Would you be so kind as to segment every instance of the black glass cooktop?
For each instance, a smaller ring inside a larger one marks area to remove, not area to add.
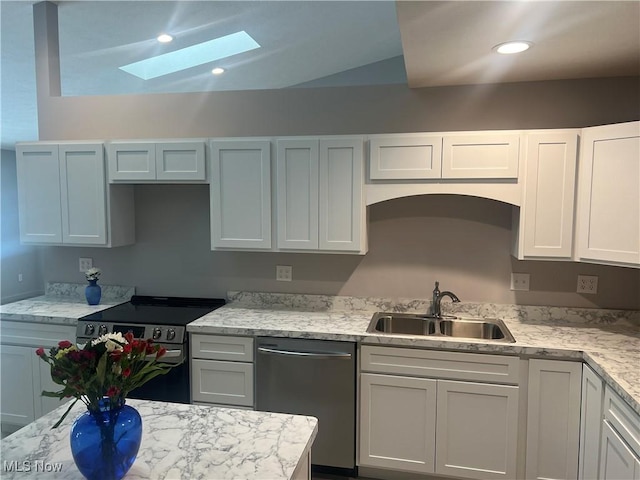
[[[224,299],[212,298],[214,299],[198,298],[174,297],[133,296],[130,301],[80,318],[79,321],[106,322],[132,324],[151,324],[183,326],[226,304]]]

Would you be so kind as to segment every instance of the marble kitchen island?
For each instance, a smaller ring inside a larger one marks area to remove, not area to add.
[[[125,479],[248,479],[265,480],[310,478],[309,454],[318,429],[318,421],[313,417],[196,405],[179,404],[128,399],[127,403],[138,410],[143,420],[143,439],[137,459]],[[67,407],[62,406],[2,440],[2,478],[28,478],[83,479],[73,461],[69,445],[69,431],[74,419],[86,408],[79,402],[58,429],[50,429]]]

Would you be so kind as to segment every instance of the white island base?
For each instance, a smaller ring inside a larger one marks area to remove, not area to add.
[[[310,478],[310,451],[318,429],[318,420],[313,417],[204,406],[127,399],[127,403],[138,410],[143,420],[143,439],[137,459],[125,478],[129,480],[144,479],[274,479],[298,480]],[[79,401],[60,427],[52,431],[51,427],[68,407],[64,405],[2,440],[2,471],[0,475],[3,479],[21,478],[83,479],[73,461],[69,444],[69,432],[74,419],[87,408]]]

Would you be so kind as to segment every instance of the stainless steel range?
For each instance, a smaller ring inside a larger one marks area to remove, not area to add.
[[[183,403],[190,403],[189,372],[189,347],[186,325],[225,304],[225,299],[142,296],[133,296],[130,301],[78,319],[76,337],[77,343],[83,343],[107,333],[123,333],[132,332],[136,338],[151,339],[167,349],[170,354],[163,360],[168,363],[180,363],[168,373],[157,377],[132,392],[129,397],[142,399]]]

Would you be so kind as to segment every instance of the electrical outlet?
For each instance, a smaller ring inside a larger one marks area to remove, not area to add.
[[[18,275],[18,282],[22,282],[23,280],[23,275],[24,274],[20,273]]]
[[[276,280],[281,281],[292,281],[292,266],[283,266],[279,265],[277,266],[276,267]]]
[[[578,275],[577,293],[594,294],[598,293],[597,292],[598,282],[598,276],[594,276]]]
[[[85,272],[93,266],[92,262],[92,258],[81,258],[83,257],[79,258],[79,271],[83,273]]]
[[[514,290],[521,291],[529,291],[530,279],[530,274],[526,273],[511,273],[511,284],[510,289],[516,291]]]

